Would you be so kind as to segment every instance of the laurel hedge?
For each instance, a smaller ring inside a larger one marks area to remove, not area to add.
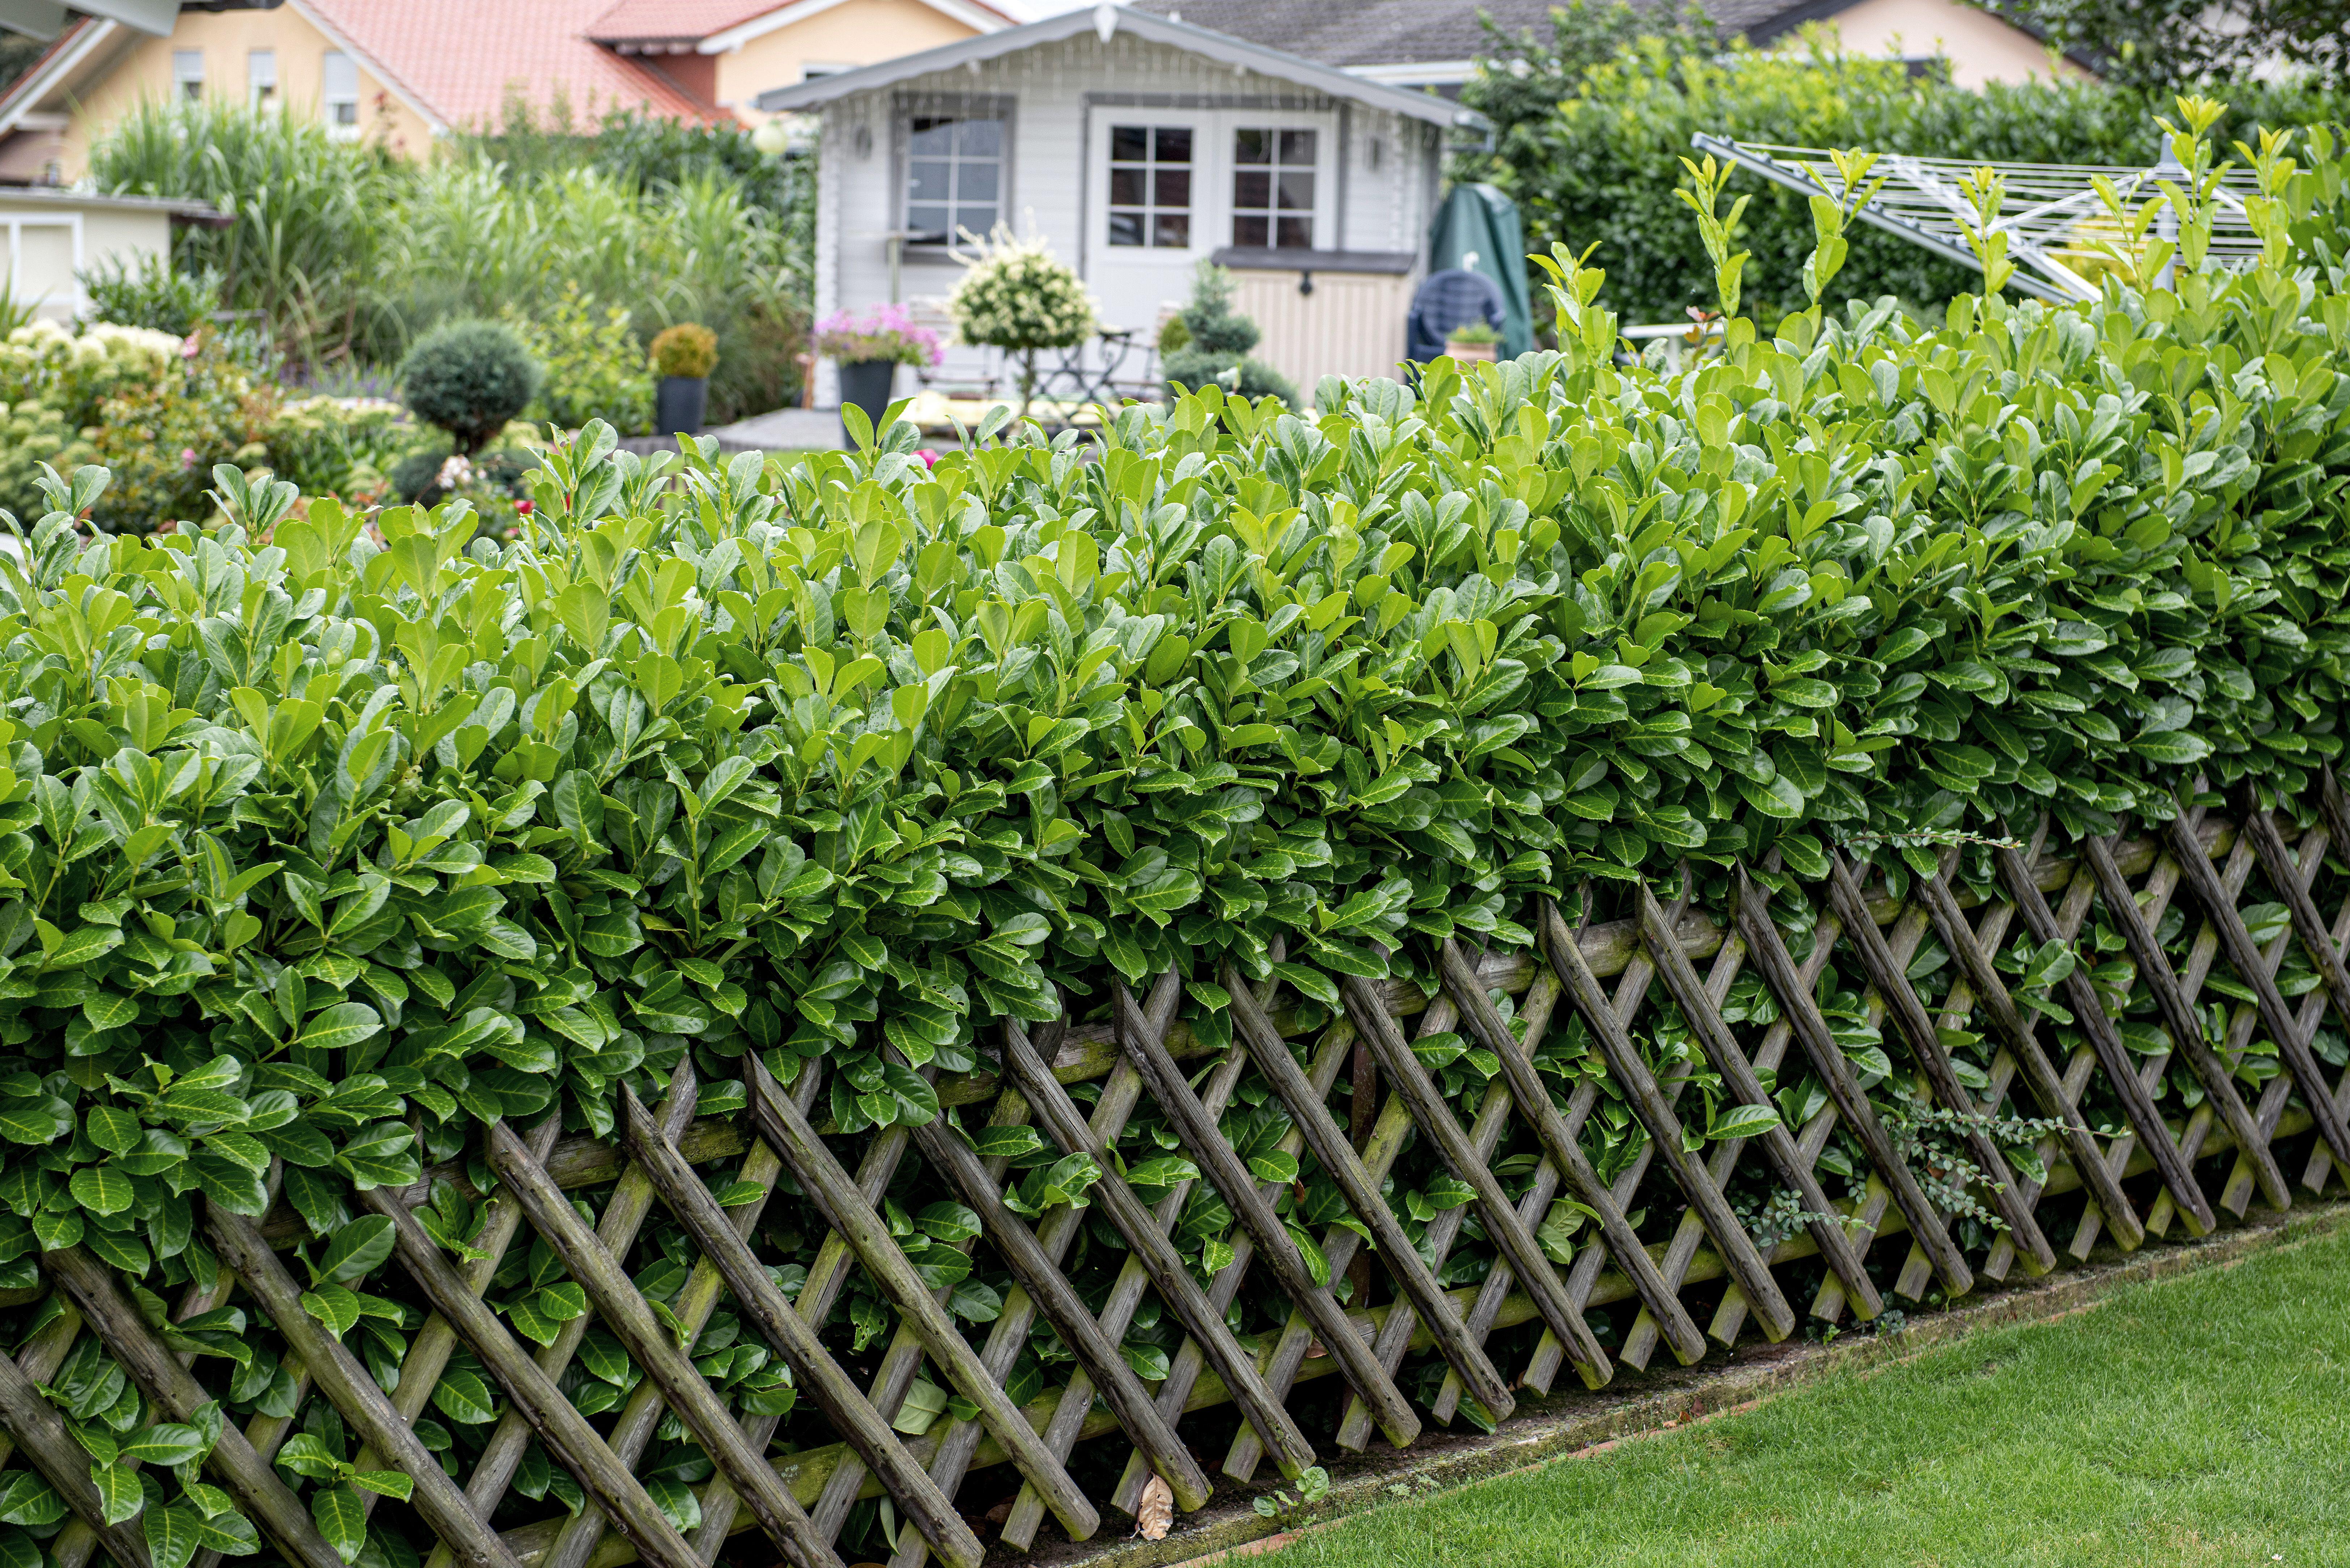
[[[352,1189],[418,1186],[429,1232],[461,1252],[481,1220],[483,1125],[559,1112],[571,1131],[608,1136],[620,1084],[652,1100],[690,1053],[707,1116],[740,1110],[746,1053],[787,1080],[821,1060],[833,1133],[962,1115],[939,1085],[986,1066],[993,1020],[1099,1016],[1110,984],[1180,970],[1194,1040],[1227,1039],[1219,966],[1283,981],[1293,1032],[1330,1015],[1338,974],[1431,982],[1433,938],[1523,950],[1535,895],[1606,915],[1624,881],[1690,876],[1701,900],[1742,861],[1788,896],[1840,845],[1901,892],[1955,843],[1963,878],[1990,882],[1988,839],[2162,820],[2194,780],[2305,813],[2314,767],[2339,754],[2350,642],[2350,291],[2327,220],[2343,170],[2323,138],[2298,171],[2268,150],[2263,261],[2238,274],[2183,267],[2175,293],[2112,280],[2094,305],[1962,297],[1930,332],[1884,302],[1799,313],[1682,373],[1618,365],[1594,267],[1555,257],[1563,348],[1492,367],[1436,362],[1419,383],[1324,381],[1310,416],[1218,390],[1118,412],[1093,442],[990,423],[933,465],[901,422],[855,454],[639,459],[601,426],[546,452],[519,538],[489,541],[463,503],[365,516],[222,468],[213,524],[140,538],[88,532],[104,470],[45,481],[47,507],[0,566],[0,1284],[17,1299],[11,1345],[52,1321],[41,1252],[81,1245],[163,1320],[166,1294],[218,1278],[199,1210],[289,1211],[317,1312],[390,1387],[421,1310]],[[260,1543],[195,1468],[208,1434],[163,1425],[88,1335],[51,1386],[103,1472],[118,1454],[154,1460],[107,1496],[146,1524],[161,1568]],[[316,1398],[283,1465],[348,1559],[405,1565],[428,1538],[396,1501],[360,1528],[348,1434]],[[947,1193],[909,1158],[886,1205],[911,1253],[967,1320],[993,1318],[1009,1281]],[[283,1343],[244,1300],[170,1330],[228,1419],[296,1410]],[[1327,1178],[1282,1154],[1279,1101],[1243,1088],[1224,1130],[1272,1178],[1302,1247],[1344,1211]],[[489,1293],[518,1334],[545,1343],[586,1304],[544,1243],[513,1250]],[[1838,1038],[1891,1112],[1921,1100],[1899,1046],[1866,1027],[1856,974],[1820,982]],[[463,1474],[501,1402],[461,1350],[419,1430]],[[790,1409],[791,1386],[723,1310],[695,1352],[738,1408]],[[43,1481],[17,1471],[0,1489],[0,1557],[33,1568],[67,1516]],[[1083,1200],[1089,1168],[1002,1131],[1023,1208]],[[789,1184],[762,1219],[761,1251],[793,1283],[825,1227]],[[1419,1148],[1399,1166],[1392,1199],[1412,1232],[1467,1193]],[[615,1409],[637,1373],[598,1332],[564,1385],[591,1416]],[[710,1464],[672,1430],[639,1468],[681,1519]],[[630,1262],[656,1301],[682,1284],[692,1248],[657,1215]],[[570,1479],[534,1449],[498,1523],[580,1503]],[[889,1329],[889,1309],[860,1280],[825,1330],[853,1358]],[[1125,1138],[1135,1180],[1194,1176],[1148,1107]],[[2046,1018],[2069,960],[2022,942],[1999,958]],[[1450,1095],[1479,1095],[1492,1058],[1444,1035],[1419,1044]],[[1202,1270],[1227,1257],[1225,1206],[1203,1191],[1178,1234]],[[1544,1040],[1537,1064],[1560,1090],[1602,1068],[1574,1026]],[[1644,1135],[1611,1097],[1584,1135],[1607,1176]],[[1142,1313],[1125,1349],[1145,1376],[1162,1375],[1177,1330]],[[1060,1378],[1066,1354],[1041,1329],[1012,1380],[1023,1397]],[[1669,1006],[1640,1026],[1659,1062],[1697,1058]],[[1071,1272],[1116,1269],[1123,1246],[1087,1232]],[[1492,1255],[1472,1226],[1444,1281],[1480,1278]],[[1952,971],[1930,942],[1910,971],[1930,1002]],[[1779,1103],[1800,1120],[1823,1091],[1790,1070]],[[781,1446],[828,1442],[820,1417],[792,1412]],[[1731,995],[1732,1019],[1770,1016],[1751,980]],[[1990,1048],[1960,1033],[1949,1044],[1975,1079]],[[1838,217],[1823,213],[1818,282],[1829,282]],[[1281,1309],[1253,1297],[1235,1311],[1251,1333]],[[2158,1090],[2175,1111],[2201,1094],[2184,1075]],[[2151,1014],[2125,1024],[2143,1050],[2164,1048]],[[2083,950],[2119,952],[2100,915]]]

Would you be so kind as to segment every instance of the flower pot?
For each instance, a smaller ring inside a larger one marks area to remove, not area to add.
[[[867,360],[841,364],[839,368],[840,395],[844,409],[853,404],[866,414],[868,423],[878,435],[889,402],[896,365],[894,360]]]
[[[702,428],[708,385],[707,377],[661,377],[657,384],[655,431],[661,435],[697,434]]]
[[[1493,361],[1497,359],[1498,345],[1493,343],[1469,343],[1454,342],[1447,344],[1445,351],[1447,357],[1464,361]]]

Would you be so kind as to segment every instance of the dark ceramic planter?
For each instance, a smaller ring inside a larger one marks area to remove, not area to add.
[[[839,368],[840,392],[843,408],[854,405],[865,413],[870,425],[877,433],[889,407],[896,366],[893,360],[874,360],[841,364]]]
[[[693,434],[702,431],[706,404],[708,378],[679,377],[661,377],[657,385],[655,431],[660,435]]]

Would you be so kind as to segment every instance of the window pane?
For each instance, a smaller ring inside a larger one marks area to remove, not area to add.
[[[1284,210],[1312,212],[1315,202],[1315,176],[1311,171],[1296,172],[1284,171],[1279,176],[1279,206]]]
[[[342,101],[332,105],[332,122],[338,126],[352,127],[359,123],[358,105],[356,101]]]
[[[1233,201],[1235,207],[1244,209],[1262,209],[1270,205],[1271,176],[1265,172],[1237,171],[1234,176]]]
[[[941,205],[922,205],[908,207],[906,228],[915,235],[929,238],[942,237],[948,229],[948,209]]]
[[[1292,249],[1311,249],[1313,244],[1312,223],[1310,219],[1283,217],[1278,222],[1278,248]]]
[[[1001,147],[1001,122],[993,119],[974,119],[957,122],[957,150],[962,156],[991,158],[998,157]]]
[[[1243,247],[1264,247],[1267,244],[1267,220],[1261,216],[1236,216],[1233,225],[1233,244]]]
[[[998,193],[999,165],[993,161],[981,162],[963,161],[957,166],[958,174],[955,195],[959,202],[993,202]]]
[[[1160,127],[1155,130],[1156,155],[1159,161],[1187,163],[1191,161],[1192,132],[1190,128]]]
[[[1114,168],[1110,171],[1109,201],[1115,206],[1139,206],[1145,203],[1145,171],[1139,168]]]
[[[908,190],[910,199],[920,202],[942,202],[948,198],[950,163],[935,161],[916,161],[909,163]]]
[[[248,58],[248,84],[256,89],[276,86],[276,64],[274,50],[256,50],[250,53]]]
[[[1149,128],[1136,126],[1114,126],[1111,130],[1111,159],[1119,161],[1145,161],[1149,157]]]
[[[1160,213],[1156,216],[1153,233],[1153,244],[1160,247],[1184,248],[1189,246],[1189,215],[1184,213]]]
[[[945,156],[951,149],[953,121],[935,117],[915,117],[910,123],[910,151],[917,155]]]
[[[1139,246],[1144,244],[1143,217],[1140,213],[1129,212],[1114,212],[1108,214],[1108,244],[1113,246]]]
[[[357,99],[358,95],[358,75],[355,63],[348,55],[339,51],[330,51],[323,57],[323,96],[329,100]]]
[[[992,231],[997,222],[997,208],[992,204],[981,205],[959,205],[955,210],[955,220],[958,230],[967,230],[975,234],[985,235]]]
[[[1235,161],[1243,164],[1263,164],[1271,161],[1271,138],[1269,132],[1260,130],[1242,130],[1235,132]]]
[[[1155,171],[1154,189],[1154,203],[1161,208],[1188,208],[1191,203],[1191,171],[1187,169],[1161,169]]]
[[[1316,132],[1311,130],[1284,130],[1279,134],[1279,161],[1284,165],[1309,164],[1315,161]]]

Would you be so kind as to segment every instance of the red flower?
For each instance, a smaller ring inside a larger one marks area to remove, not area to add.
[[[940,454],[934,449],[919,449],[915,455],[921,460],[927,469],[934,468]]]
[[[528,497],[515,500],[515,505],[517,512],[524,514],[530,514],[534,510],[534,503]]]

